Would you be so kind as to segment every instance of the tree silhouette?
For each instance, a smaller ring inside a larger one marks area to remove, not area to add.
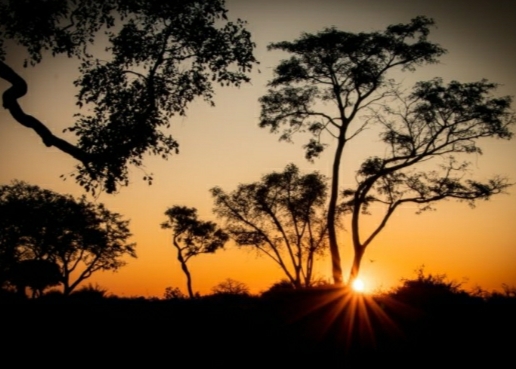
[[[13,85],[3,93],[3,105],[17,122],[35,131],[47,146],[53,146],[79,160],[75,180],[88,191],[103,190],[114,192],[119,185],[128,185],[128,166],[141,167],[146,154],[159,155],[165,159],[173,153],[178,153],[179,143],[164,130],[170,126],[172,116],[186,114],[189,103],[199,96],[213,106],[213,83],[238,86],[250,80],[247,74],[256,62],[252,53],[254,46],[243,21],[229,22],[223,0],[147,1],[104,0],[100,1],[53,0],[20,1],[9,0],[0,2],[0,77]],[[24,111],[17,101],[27,93],[28,86],[24,79],[4,62],[12,42],[24,47],[29,52],[25,64],[36,65],[49,52],[55,55],[64,53],[81,61],[80,76],[74,83],[79,89],[77,105],[83,109],[72,126],[65,130],[76,135],[77,143],[73,144],[54,135],[49,127]],[[106,43],[107,49],[92,48],[93,41]],[[144,179],[151,183],[152,175],[145,175]],[[95,53],[102,53],[102,58],[94,57]]]
[[[264,176],[260,182],[239,185],[237,189],[228,194],[218,187],[211,189],[215,202],[214,212],[226,221],[226,228],[238,245],[253,247],[276,262],[289,280],[297,288],[310,285],[312,280],[314,260],[327,249],[327,231],[325,215],[323,208],[326,198],[327,189],[325,177],[317,173],[300,175],[298,168],[291,163],[280,173],[274,172]]]
[[[83,281],[98,271],[115,271],[126,263],[121,259],[126,256],[136,257],[133,243],[125,243],[131,235],[128,228],[128,221],[122,220],[119,214],[110,212],[101,204],[94,204],[86,201],[85,196],[76,201],[72,196],[60,194],[21,182],[15,182],[11,185],[0,186],[0,254],[11,256],[0,259],[4,263],[17,263],[27,260],[44,261],[59,265],[63,287],[63,294],[68,295]],[[1,270],[10,269],[14,264],[8,264],[0,267]]]
[[[163,297],[166,300],[183,299],[187,298],[186,297],[181,291],[178,287],[169,287],[171,286],[167,287],[166,286],[165,291]]]
[[[351,226],[354,258],[349,279],[356,279],[365,250],[384,227],[394,212],[401,205],[411,203],[416,205],[418,213],[431,209],[435,202],[447,199],[457,199],[473,206],[477,200],[487,200],[493,195],[501,193],[510,186],[508,179],[496,176],[483,182],[469,178],[471,162],[458,160],[458,156],[482,152],[476,141],[488,137],[510,139],[512,135],[508,127],[514,122],[510,107],[511,101],[509,97],[496,98],[490,94],[497,86],[486,81],[471,83],[461,83],[454,81],[445,86],[440,79],[417,83],[410,95],[404,96],[397,93],[394,100],[373,113],[372,119],[382,126],[381,139],[389,147],[384,157],[369,157],[361,166],[357,173],[357,187],[342,191],[343,210],[351,215]],[[362,215],[369,214],[371,204],[376,205],[375,209],[383,209],[381,220],[369,235],[364,235],[360,228]],[[419,163],[425,163],[425,170],[416,170]],[[434,164],[434,170],[429,170],[430,164]]]
[[[212,288],[212,293],[216,295],[238,295],[247,296],[250,294],[249,287],[244,283],[230,278],[229,277]]]
[[[190,258],[202,254],[213,253],[219,249],[223,248],[229,237],[223,230],[219,229],[215,223],[208,221],[201,221],[197,219],[197,210],[194,208],[190,208],[182,206],[173,206],[165,212],[169,220],[161,224],[163,229],[172,229],[173,235],[172,242],[177,251],[177,258],[181,265],[181,267],[186,276],[188,293],[190,298],[194,298],[194,293],[192,287],[192,281],[191,274],[188,268],[187,263]]]
[[[507,127],[512,122],[509,97],[495,99],[488,94],[495,86],[484,81],[471,84],[451,83],[447,88],[438,80],[418,83],[407,100],[402,98],[394,82],[387,78],[388,72],[396,68],[412,71],[419,65],[436,62],[446,52],[442,47],[427,40],[433,20],[420,15],[406,24],[389,25],[385,31],[353,34],[330,28],[316,34],[304,34],[293,42],[280,42],[269,45],[269,49],[286,51],[293,56],[277,66],[267,94],[260,99],[262,109],[259,126],[270,128],[271,132],[281,132],[280,140],[290,141],[296,133],[307,132],[311,137],[304,147],[307,159],[312,160],[326,148],[324,137],[328,136],[336,140],[327,217],[333,276],[336,285],[344,282],[335,224],[339,207],[339,180],[341,161],[347,143],[358,135],[367,127],[377,123],[384,129],[380,138],[389,145],[391,155],[384,158],[370,158],[359,168],[357,189],[345,190],[343,209],[352,212],[352,234],[355,256],[349,282],[356,276],[365,248],[383,227],[396,207],[407,202],[428,203],[445,198],[458,198],[472,202],[476,199],[486,198],[503,190],[508,184],[504,179],[496,178],[484,184],[475,181],[461,182],[459,176],[467,168],[448,157],[453,154],[480,153],[475,141],[483,137],[511,138]],[[379,228],[364,241],[359,240],[359,215],[373,201],[382,202],[388,207],[387,214]],[[440,174],[432,172],[408,174],[408,169],[423,161],[447,157]],[[393,124],[378,110],[372,109],[383,104],[384,112],[397,121]],[[327,102],[334,103],[334,112],[329,108]]]

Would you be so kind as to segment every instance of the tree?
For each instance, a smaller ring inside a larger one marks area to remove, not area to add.
[[[0,254],[10,256],[0,259],[3,264],[0,269],[8,270],[18,263],[34,260],[44,261],[58,265],[60,269],[60,280],[63,285],[63,294],[68,295],[83,281],[98,271],[116,271],[127,263],[122,259],[127,256],[136,257],[135,243],[125,243],[131,235],[128,228],[129,222],[121,218],[120,214],[110,212],[101,204],[90,203],[83,197],[77,200],[69,195],[63,195],[21,182],[14,182],[13,184],[0,186]]]
[[[201,221],[197,219],[197,210],[194,208],[190,208],[182,206],[173,206],[165,212],[169,219],[161,225],[163,229],[172,229],[173,235],[172,242],[177,251],[177,259],[180,263],[181,267],[187,278],[187,287],[190,298],[194,298],[191,274],[187,265],[188,260],[192,257],[202,254],[214,253],[219,249],[223,248],[228,239],[228,235],[214,223],[209,221]]]
[[[388,147],[384,158],[371,157],[364,161],[357,173],[357,184],[355,189],[347,189],[342,192],[343,210],[351,215],[351,228],[354,256],[350,276],[353,280],[358,274],[362,257],[367,247],[385,226],[396,209],[401,205],[411,203],[417,205],[418,213],[431,209],[435,202],[447,199],[454,199],[467,202],[472,208],[477,200],[488,200],[491,196],[501,193],[511,185],[506,177],[496,176],[483,182],[469,178],[471,162],[457,160],[459,155],[482,154],[477,141],[482,138],[493,138],[510,139],[512,135],[509,129],[514,120],[510,109],[511,97],[495,98],[491,93],[497,86],[484,80],[476,83],[461,83],[454,81],[445,86],[440,78],[430,81],[417,83],[409,96],[396,94],[396,98],[373,114],[373,119],[382,126],[380,137]],[[367,237],[361,237],[360,222],[362,215],[367,214],[371,204],[379,205],[377,209],[383,207],[383,214],[379,223]],[[426,164],[426,170],[416,169],[421,162]],[[430,164],[434,164],[435,170],[427,169]]]
[[[319,173],[300,175],[298,168],[291,163],[280,173],[274,172],[262,177],[261,181],[248,184],[240,184],[237,189],[227,195],[219,186],[210,190],[215,200],[214,212],[226,221],[226,228],[238,245],[255,248],[278,264],[290,282],[297,287],[310,286],[312,279],[314,262],[317,255],[323,254],[327,246],[327,228],[323,207],[325,203],[327,190],[326,179]]]
[[[0,77],[13,85],[3,93],[3,105],[17,122],[35,131],[47,146],[53,146],[79,160],[75,180],[88,191],[105,190],[109,193],[113,192],[121,185],[128,185],[128,166],[141,167],[146,154],[160,155],[165,159],[173,153],[178,153],[179,143],[163,129],[169,128],[171,118],[176,115],[184,116],[191,101],[200,96],[213,106],[214,83],[239,86],[243,82],[249,82],[247,74],[257,62],[252,53],[254,46],[244,21],[228,22],[223,0],[141,1],[109,0],[95,1],[73,0],[7,0],[0,3]],[[9,42],[13,42],[25,48],[29,53],[24,65],[39,63],[48,51],[55,55],[63,53],[79,59],[81,76],[73,83],[79,89],[77,104],[82,110],[74,124],[65,130],[76,135],[76,144],[55,136],[45,124],[25,112],[17,101],[27,93],[27,82],[5,63]],[[93,40],[104,42],[109,46],[103,51],[92,47]],[[153,176],[145,174],[144,179],[151,183]],[[98,35],[104,30],[107,40]],[[102,59],[93,56],[102,52]]]
[[[229,277],[212,288],[212,293],[216,295],[238,295],[247,296],[250,294],[249,287],[244,283],[230,278]]]
[[[367,159],[358,171],[359,182],[356,189],[345,190],[343,210],[352,212],[352,234],[355,258],[348,283],[352,282],[357,273],[365,248],[383,227],[396,207],[409,201],[407,196],[404,201],[395,191],[400,191],[409,197],[408,188],[424,197],[412,201],[426,203],[452,197],[471,201],[498,193],[507,186],[507,182],[498,178],[484,184],[474,181],[465,183],[455,176],[467,168],[448,161],[438,175],[433,172],[421,173],[415,177],[408,174],[407,170],[424,161],[455,154],[480,152],[475,143],[481,137],[511,138],[507,126],[511,121],[509,109],[510,98],[495,99],[488,94],[495,86],[486,82],[463,84],[454,81],[446,88],[437,80],[419,83],[410,97],[405,101],[407,110],[405,115],[395,111],[389,112],[399,121],[393,125],[377,111],[370,113],[374,106],[383,105],[388,113],[388,100],[401,97],[394,82],[387,78],[388,72],[396,68],[412,71],[419,65],[438,62],[438,57],[446,53],[442,47],[427,40],[433,20],[419,15],[409,23],[388,26],[386,31],[354,34],[330,28],[316,34],[305,34],[293,42],[280,42],[269,45],[269,49],[282,50],[294,55],[289,59],[281,61],[275,69],[275,74],[267,94],[260,99],[261,107],[260,127],[269,127],[272,133],[282,132],[280,140],[290,141],[296,133],[307,132],[311,137],[304,146],[307,159],[313,160],[327,147],[323,137],[329,136],[336,140],[332,171],[330,196],[327,215],[328,229],[334,283],[339,284],[344,282],[336,231],[337,214],[339,210],[339,186],[340,164],[347,143],[359,135],[369,124],[378,123],[385,129],[381,137],[391,148],[391,157]],[[358,216],[372,201],[381,201],[371,193],[373,186],[380,195],[393,196],[392,200],[383,200],[388,207],[388,215],[374,233],[364,241],[360,240]],[[335,104],[334,113],[327,107],[327,101]],[[349,196],[354,196],[355,201],[350,203]]]

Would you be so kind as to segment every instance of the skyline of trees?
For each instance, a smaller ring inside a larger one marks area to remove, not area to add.
[[[347,204],[342,206],[346,206],[352,217],[356,217],[358,219],[363,219],[363,214],[359,211],[353,212],[353,208],[364,209],[369,205],[373,204],[373,207],[382,204],[388,208],[389,208],[388,202],[391,201],[391,206],[396,201],[402,198],[393,192],[389,196],[392,198],[385,197],[381,199],[378,192],[374,197],[371,192],[366,193],[365,195],[361,196],[363,202],[359,203],[357,202],[358,196],[356,199],[355,196],[358,193],[351,188],[341,188],[338,193],[341,198],[342,199],[347,201]],[[474,181],[470,183],[473,187],[469,186],[471,194],[478,194],[479,198],[486,198],[489,192],[493,193],[502,191],[508,183],[504,178],[500,177],[497,182],[495,177],[493,182],[484,182]],[[434,185],[438,181],[438,177],[434,176],[433,177],[422,174],[415,175],[404,173],[401,174],[405,176],[404,190],[407,195],[407,190],[414,190],[414,186],[410,187],[409,185],[407,188],[407,183],[410,185],[416,183],[417,190],[420,190],[424,187],[428,190],[432,187],[427,184],[433,181],[433,189],[440,189]],[[395,185],[400,183],[399,178],[396,178],[387,176],[377,180],[376,184],[378,185],[375,189],[382,191],[388,188],[393,189]],[[448,161],[440,163],[449,168],[448,174],[454,172],[459,173],[461,169],[467,170],[467,169],[462,162],[455,162],[450,160]],[[402,136],[407,136],[405,133],[398,130],[394,132],[396,130],[390,130],[395,134],[391,134],[389,138],[388,135],[383,136],[384,142],[392,146],[392,145],[397,145],[392,143],[398,139]],[[375,158],[371,158],[372,160],[366,163],[371,165],[366,169],[368,170],[374,167],[375,163],[378,164],[379,162],[374,162]],[[436,87],[436,89],[440,88],[447,89],[452,86],[445,84]],[[387,97],[392,98],[396,98],[395,94],[397,93],[396,90],[392,90],[390,95]],[[387,124],[387,122],[380,123],[385,127],[386,133],[390,129]],[[479,87],[485,89],[485,91],[489,90],[494,91],[494,89],[489,88],[487,83],[483,87]],[[360,180],[365,183],[367,175],[364,176],[362,172]],[[423,180],[428,180],[426,185],[422,187],[418,180],[421,182]],[[368,237],[363,238],[365,239],[359,240],[358,244],[364,244],[363,240],[368,241]],[[398,149],[406,149],[406,144],[403,148],[399,141],[398,144]],[[401,115],[400,110],[393,115]],[[465,85],[460,86],[456,85],[455,87],[463,88]],[[452,180],[449,182],[457,184],[457,182]],[[458,193],[453,191],[449,194],[456,194]],[[319,148],[312,146],[317,151]],[[452,186],[448,186],[447,189],[449,190]],[[478,154],[478,152],[471,152],[474,154]],[[149,178],[152,181],[152,174]],[[454,179],[448,176],[447,179]],[[371,172],[369,172],[368,176],[371,176]],[[355,201],[355,205],[353,205],[353,201]],[[441,187],[442,190],[446,187]],[[421,196],[419,200],[423,199]],[[468,198],[463,197],[464,200]],[[375,115],[372,112],[371,115]],[[379,122],[382,119],[378,119]],[[382,186],[379,186],[381,182]],[[369,191],[373,191],[373,189],[369,190]],[[395,196],[390,196],[392,195],[397,195]],[[359,185],[357,182],[357,186]],[[456,189],[457,187],[453,187]],[[369,210],[371,209],[369,206]]]

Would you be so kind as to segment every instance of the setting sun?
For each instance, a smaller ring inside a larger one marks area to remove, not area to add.
[[[353,290],[357,292],[364,292],[365,288],[364,282],[360,279],[356,279],[352,284]]]

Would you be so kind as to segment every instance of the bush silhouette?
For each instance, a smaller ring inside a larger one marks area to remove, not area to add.
[[[212,293],[215,295],[229,295],[248,296],[250,295],[249,288],[245,283],[228,278],[221,282],[212,288]]]
[[[172,287],[168,286],[170,287],[166,287],[164,294],[163,299],[168,300],[185,299],[188,297],[177,287]]]
[[[103,288],[97,284],[93,285],[91,283],[86,286],[84,286],[75,291],[71,293],[70,297],[77,298],[87,300],[101,300],[109,297],[108,290]]]
[[[416,278],[412,279],[402,279],[402,285],[389,294],[397,300],[413,305],[420,306],[425,306],[431,304],[452,303],[460,301],[470,297],[468,293],[462,289],[462,283],[448,280],[446,274],[425,274],[423,266],[416,270]]]

